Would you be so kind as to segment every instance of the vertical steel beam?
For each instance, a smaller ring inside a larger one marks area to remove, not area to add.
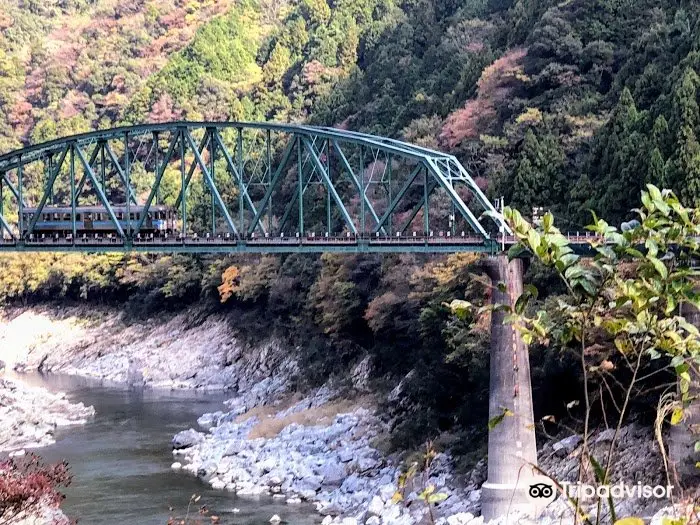
[[[428,175],[428,169],[426,168],[424,172],[424,220],[425,234],[427,238],[430,232],[429,221],[429,190],[428,186],[429,182]]]
[[[53,156],[51,153],[48,157],[48,171],[46,181],[47,186],[45,190],[47,192],[49,192],[49,201],[50,205],[54,205],[54,198],[53,185],[49,186],[49,181],[53,172]]]
[[[22,160],[20,155],[19,161],[18,172],[18,200],[19,220],[18,224],[19,224],[20,237],[23,233],[24,229],[24,212],[23,189],[23,165]]]
[[[332,234],[332,230],[331,203],[331,195],[330,186],[327,189],[327,232],[330,236]],[[329,138],[326,142],[326,168],[329,180],[332,182],[331,169],[331,144]]]
[[[70,181],[71,203],[71,216],[72,238],[74,244],[77,233],[76,214],[76,196],[75,173],[75,141],[70,146],[70,164],[69,169]]]
[[[131,162],[129,152],[129,135],[127,131],[124,135],[125,155],[125,186],[126,208],[126,219],[127,223],[126,232],[126,237],[130,239],[132,230],[131,217],[130,196],[132,192],[131,189],[130,177],[131,167]]]
[[[4,231],[6,230],[12,240],[15,240],[15,237],[9,225],[4,217],[4,208],[3,181],[4,183],[3,177],[0,177],[0,244],[4,243]]]
[[[154,148],[154,171],[156,175],[159,173],[159,132],[155,130],[153,134]],[[160,201],[160,185],[156,184],[155,202],[157,206]],[[144,216],[146,212],[144,209]]]
[[[366,232],[366,221],[365,200],[366,196],[365,183],[365,172],[364,151],[364,147],[360,145],[360,174],[361,186],[360,190],[361,218],[361,235],[364,236]]]
[[[299,221],[298,223],[299,235],[303,236],[304,232],[303,203],[304,188],[303,177],[302,141],[301,136],[297,136],[297,164],[298,186]]]
[[[105,142],[102,142],[100,149],[100,163],[101,167],[100,171],[101,179],[101,187],[106,196],[107,191],[106,184],[106,165],[105,146]]]
[[[387,199],[389,205],[392,201],[392,182],[393,158],[391,154],[388,154],[388,176],[387,193],[388,195]],[[393,233],[393,217],[391,214],[388,219],[388,229],[390,237]]]
[[[2,225],[0,225],[0,243],[4,242],[4,231],[2,227],[6,227],[6,223],[4,217],[4,207],[3,184],[3,177],[0,176],[0,220],[2,221]]]
[[[267,187],[270,187],[272,180],[272,166],[271,143],[271,131],[268,129],[266,133],[267,145],[266,144],[267,167],[267,182],[266,180]],[[272,197],[270,197],[268,213],[268,231],[272,232]],[[255,214],[255,210],[253,213]]]
[[[40,215],[44,208],[49,196],[48,192],[44,192],[44,193],[34,216],[26,232],[19,231],[22,237],[23,237],[32,233]],[[50,186],[52,188],[59,173],[63,166],[63,164],[70,148],[68,144],[62,152],[60,158],[51,175]]]
[[[179,128],[180,140],[180,152],[181,184],[181,199],[182,231],[183,243],[186,236],[186,199],[187,195],[186,193],[187,187],[185,169],[185,128]]]
[[[210,175],[213,187],[215,187],[216,184],[215,171],[216,140],[215,142],[214,138],[214,134],[215,130],[211,128],[207,131],[210,135]],[[211,201],[211,211],[212,233],[215,237],[216,234],[216,204],[214,194],[212,190]]]
[[[237,130],[237,156],[239,179],[240,183],[239,192],[239,226],[241,232],[245,231],[244,216],[244,193],[248,193],[245,187],[243,159],[243,141],[242,128],[238,127]]]

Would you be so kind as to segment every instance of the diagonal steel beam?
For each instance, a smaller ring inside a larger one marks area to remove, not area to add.
[[[160,166],[157,166],[157,171],[155,180],[152,188],[141,214],[141,217],[135,228],[133,233],[134,235],[138,234],[142,227],[152,204],[152,202],[159,189],[162,178],[172,157],[180,135],[174,132],[168,150]]]
[[[3,229],[7,230],[12,239],[13,240],[17,240],[16,236],[13,233],[10,227],[6,221],[2,214],[0,214],[0,242],[2,242],[2,235]]]
[[[506,222],[502,214],[498,213],[494,214],[495,211],[490,202],[476,183],[461,164],[454,156],[449,159],[450,164],[454,165],[461,176],[458,180],[465,182],[476,196],[476,200],[481,206],[484,212],[490,212],[489,215],[496,224],[498,226],[504,229],[504,232],[508,235],[514,234]]]
[[[317,156],[313,146],[307,138],[302,138],[302,141],[309,153],[313,162],[316,166],[333,198],[340,210],[345,221],[355,235],[358,233],[357,229],[328,175],[323,164]]]
[[[411,172],[407,181],[397,194],[380,220],[377,227],[374,231],[375,235],[394,212],[396,208],[403,198],[417,177],[424,165],[420,164]]]
[[[41,200],[26,232],[20,232],[21,237],[30,235],[33,231],[45,206],[56,179],[62,167],[68,152],[70,148],[70,144],[66,144],[66,145],[60,156],[59,160],[50,176],[50,178]]]
[[[76,201],[80,196],[84,188],[85,182],[86,184],[88,178],[87,173],[84,173],[77,187],[76,192]],[[92,153],[89,161],[89,165],[94,169],[94,165],[96,161],[99,152],[102,146],[102,142],[98,142],[97,146]]]
[[[275,188],[279,182],[282,172],[288,163],[295,145],[295,139],[293,138],[288,141],[283,154],[282,159],[270,182],[269,186],[254,218],[252,223],[249,227],[247,233],[249,235],[253,233],[257,223],[259,223],[262,216]]]
[[[408,228],[415,218],[419,211],[423,208],[425,203],[425,199],[421,198],[414,207],[408,219],[404,224],[398,231],[402,233]],[[439,184],[434,180],[428,185],[427,195],[430,196]]]
[[[239,234],[238,230],[233,222],[228,210],[223,201],[212,179],[209,171],[200,154],[188,129],[184,129],[183,132],[190,146],[194,153],[196,161],[199,166],[208,185],[211,191],[215,201],[220,208],[229,227],[233,233],[237,235]]]
[[[12,183],[7,176],[8,175],[4,172],[3,171],[0,175],[5,183],[13,194],[16,199],[19,200],[20,198],[19,193],[17,189]],[[23,202],[23,205],[26,206],[26,202]]]
[[[129,186],[129,197],[132,202],[137,206],[137,200],[132,188],[128,183],[125,173],[118,161],[108,142],[105,142],[105,146],[104,146],[111,161],[121,179],[122,183]]]
[[[239,191],[243,192],[243,196],[255,217],[257,215],[257,211],[244,183],[242,175],[235,166],[232,158],[229,152],[220,136],[218,129],[213,130],[214,138],[223,154],[229,169],[234,176],[239,187]],[[261,221],[258,225],[264,235],[267,231]]]
[[[93,169],[88,162],[79,146],[76,143],[73,147],[84,168],[85,173],[88,177],[93,185],[98,196],[105,208],[118,233],[121,238],[125,238],[125,234],[118,221],[112,207],[108,201],[102,189],[99,185]]]
[[[335,150],[338,154],[342,164],[350,176],[350,178],[357,190],[361,194],[361,198],[365,201],[365,205],[369,210],[377,225],[378,230],[381,230],[385,235],[386,233],[384,227],[378,224],[380,220],[373,206],[366,193],[366,189],[363,190],[360,183],[344,153],[336,140],[332,141]],[[360,168],[364,170],[364,167]]]
[[[478,220],[474,215],[455,190],[452,184],[446,180],[433,159],[426,159],[425,164],[429,171],[437,181],[446,191],[457,208],[471,226],[475,233],[479,234],[486,240],[490,240],[490,237]]]
[[[175,205],[176,209],[180,207],[180,204],[184,195],[186,195],[186,191],[193,177],[196,170],[197,164],[195,161],[190,166],[189,170],[185,179],[184,187],[181,190],[176,200]],[[201,141],[200,140],[199,151],[200,157],[207,147],[208,147],[210,139],[210,133],[205,133],[205,134]],[[186,145],[186,142],[182,143]]]

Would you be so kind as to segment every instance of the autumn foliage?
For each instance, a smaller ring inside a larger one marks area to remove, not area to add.
[[[66,462],[50,465],[43,464],[38,456],[31,454],[21,458],[11,458],[0,463],[0,525],[11,524],[21,517],[41,514],[46,508],[57,508],[64,498],[59,489],[70,484],[72,479]]]

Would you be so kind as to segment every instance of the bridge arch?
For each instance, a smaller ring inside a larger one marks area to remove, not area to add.
[[[121,127],[76,135],[26,147],[0,156],[0,249],[71,250],[222,251],[491,251],[499,232],[510,233],[503,220],[464,167],[454,156],[397,140],[333,128],[267,123],[217,122],[174,122]]]

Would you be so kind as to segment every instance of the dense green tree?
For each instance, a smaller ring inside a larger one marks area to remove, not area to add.
[[[543,207],[558,201],[562,190],[563,176],[562,170],[564,161],[564,154],[555,136],[547,134],[539,138],[532,129],[528,129],[526,133],[515,165],[511,202],[520,209],[527,213],[534,207]]]

